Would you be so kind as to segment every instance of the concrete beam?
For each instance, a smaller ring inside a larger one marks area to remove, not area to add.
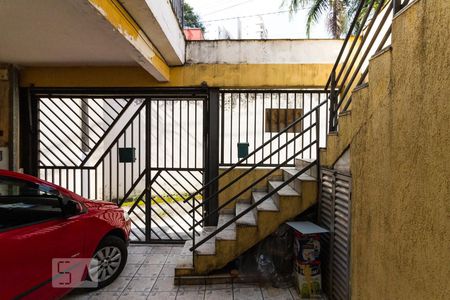
[[[191,64],[334,64],[344,40],[332,39],[326,39],[318,40],[314,39],[300,40],[294,40],[280,39],[278,40],[239,40],[191,41],[187,42],[186,57],[186,63]]]
[[[138,0],[118,0],[137,23],[143,31],[159,51],[169,66],[182,65],[185,60],[185,40],[184,35],[172,8],[170,1]]]
[[[113,29],[120,33],[130,44],[134,51],[132,51],[131,56],[147,71],[158,81],[163,82],[169,81],[170,77],[170,70],[164,59],[139,26],[117,0],[87,0],[98,12],[105,19],[112,25]]]
[[[227,64],[200,64],[196,65],[188,65],[170,68],[170,82],[158,82],[140,67],[30,67],[22,69],[20,74],[21,86],[25,87],[33,85],[37,87],[199,87],[204,80],[210,87],[233,88],[268,88],[272,87],[287,88],[323,88],[334,64],[241,64],[237,65]]]

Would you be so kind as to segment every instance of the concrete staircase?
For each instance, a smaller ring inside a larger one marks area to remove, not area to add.
[[[284,222],[295,217],[316,203],[318,191],[317,186],[317,167],[314,166],[259,205],[195,250],[193,262],[192,253],[188,250],[192,245],[192,241],[187,241],[175,270],[175,277],[206,275],[212,271],[222,268],[272,233]],[[237,202],[233,214],[223,212],[219,214],[218,226],[222,225],[263,197],[269,192],[278,187],[283,181],[268,181],[266,192],[258,191],[253,191],[250,199],[242,199]],[[291,178],[301,169],[307,166],[312,161],[296,159],[295,163],[296,167],[283,169],[283,180]],[[218,227],[205,227],[200,237],[196,238],[196,242],[203,239]]]

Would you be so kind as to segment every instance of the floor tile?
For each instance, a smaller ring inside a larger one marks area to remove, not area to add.
[[[187,260],[190,262],[192,262],[192,256],[188,256],[177,254],[170,254],[167,259],[166,264],[179,264],[179,262],[183,260]]]
[[[127,263],[134,264],[139,264],[143,263],[147,256],[146,254],[130,254],[127,259]]]
[[[175,274],[175,269],[176,265],[174,264],[168,264],[166,263],[163,267],[160,273],[160,276],[174,276]]]
[[[142,300],[147,299],[149,292],[130,292],[124,291],[119,298],[120,300],[124,299],[131,300]]]
[[[133,277],[119,277],[110,284],[102,289],[102,291],[113,292],[121,292],[125,290],[132,278]]]
[[[179,291],[203,291],[207,288],[206,287],[205,285],[179,285]]]
[[[119,299],[135,299],[166,300],[182,299],[193,300],[212,300],[233,299],[237,300],[254,299],[276,299],[285,300],[283,299],[295,300],[299,299],[298,295],[295,288],[285,289],[277,289],[256,283],[231,283],[204,285],[182,285],[178,286],[174,285],[174,270],[180,258],[186,259],[190,263],[192,259],[191,255],[185,257],[180,254],[183,247],[168,245],[157,245],[147,246],[133,245],[129,247],[128,262],[118,279],[109,286],[103,289],[89,293],[82,291],[75,291],[68,295],[64,300],[108,299],[108,300]]]
[[[147,277],[152,277],[156,276],[157,277],[160,273],[164,265],[162,264],[142,264],[136,274],[136,276]]]
[[[111,300],[118,299],[120,295],[120,293],[118,292],[108,292],[98,291],[98,292],[91,294],[90,298],[88,299],[103,300]]]
[[[233,288],[233,299],[236,300],[261,300],[263,299],[261,291],[262,290],[258,287],[259,288]]]
[[[233,298],[233,293],[231,287],[230,289],[214,290],[207,290],[205,293],[205,300],[232,300]]]
[[[260,288],[261,286],[261,284],[257,283],[245,283],[237,282],[233,282],[233,288]]]
[[[177,292],[179,287],[174,284],[174,277],[170,276],[160,276],[156,281],[152,289],[152,293],[153,291],[158,292],[156,291],[165,292]]]
[[[182,250],[183,250],[183,246],[173,246],[171,250],[170,254],[181,254]]]
[[[149,246],[145,246],[135,245],[133,246],[129,246],[128,249],[128,253],[131,254],[143,254],[150,253],[150,252],[153,247]]]
[[[126,289],[127,293],[128,291],[137,292],[150,292],[157,278],[156,277],[143,277],[135,276],[130,282],[127,287]]]
[[[291,300],[293,299],[289,289],[276,288],[272,287],[263,287],[261,288],[262,294],[264,299],[277,300]]]
[[[144,261],[145,264],[164,264],[166,261],[168,254],[148,254]]]
[[[175,292],[151,292],[148,297],[147,299],[150,300],[174,300],[176,297],[177,293]]]
[[[215,290],[228,289],[232,290],[232,284],[230,283],[224,283],[222,284],[207,284],[206,286],[206,290]]]
[[[149,253],[154,254],[170,254],[171,252],[172,247],[162,246],[157,246],[153,247],[151,252],[147,252]]]
[[[135,264],[127,263],[119,276],[122,277],[131,277],[135,275],[137,271],[140,267],[142,265],[138,264]]]
[[[203,290],[179,290],[176,297],[176,300],[203,300],[205,295],[205,291]]]

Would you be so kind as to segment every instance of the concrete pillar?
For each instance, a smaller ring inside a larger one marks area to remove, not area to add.
[[[18,83],[18,73],[17,69],[10,65],[0,65],[0,169],[7,169],[17,171],[19,170],[19,106]]]

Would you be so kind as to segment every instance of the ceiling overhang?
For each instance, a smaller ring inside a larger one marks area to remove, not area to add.
[[[0,1],[0,39],[0,62],[14,64],[25,67],[34,66],[46,66],[50,67],[65,66],[141,66],[149,73],[159,81],[169,81],[169,66],[184,64],[184,38],[176,40],[176,34],[169,37],[167,31],[161,30],[161,25],[152,32],[151,26],[155,27],[158,20],[155,16],[153,22],[144,22],[140,19],[151,18],[148,7],[146,18],[142,11],[138,16],[131,15],[130,3],[144,5],[155,2],[164,2],[169,6],[173,19],[177,20],[167,1],[155,1],[133,0],[129,2],[125,0],[41,0],[37,1],[22,0]],[[167,43],[173,43],[178,40],[179,46],[167,47]],[[172,30],[182,32],[177,23]],[[129,7],[124,7],[122,2]],[[154,41],[158,41],[158,47]]]

